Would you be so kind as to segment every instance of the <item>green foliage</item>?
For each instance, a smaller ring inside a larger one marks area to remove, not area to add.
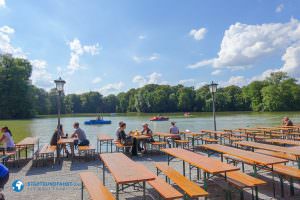
[[[129,91],[120,93],[117,95],[111,95],[104,97],[98,92],[93,91],[81,94],[74,94],[62,95],[61,99],[61,113],[97,113],[106,112],[110,113],[119,112],[144,112],[148,113],[179,112],[207,112],[212,110],[212,96],[207,85],[197,89],[180,85],[175,86],[150,84],[137,89],[130,89]],[[0,119],[30,118],[36,115],[57,114],[57,103],[58,97],[56,89],[52,89],[48,92],[32,85],[30,81],[32,67],[30,63],[24,59],[14,58],[8,55],[0,55]],[[229,86],[217,89],[216,98],[216,111],[285,111],[300,110],[300,86],[295,79],[288,77],[286,73],[280,72],[273,73],[263,81],[255,81],[241,88],[237,86]]]

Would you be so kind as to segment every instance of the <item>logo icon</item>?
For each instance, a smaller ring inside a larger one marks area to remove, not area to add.
[[[21,192],[24,188],[24,183],[20,180],[16,180],[12,183],[12,187],[13,191],[17,192]]]

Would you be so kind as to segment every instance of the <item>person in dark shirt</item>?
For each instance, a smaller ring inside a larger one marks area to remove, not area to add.
[[[293,122],[287,117],[284,117],[282,121],[282,124],[285,126],[293,126]]]

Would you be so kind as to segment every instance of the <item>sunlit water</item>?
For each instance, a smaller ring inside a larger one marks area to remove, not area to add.
[[[164,132],[168,131],[171,121],[175,121],[180,130],[187,130],[198,131],[202,129],[213,129],[213,119],[210,113],[193,114],[193,117],[187,118],[183,117],[183,115],[170,114],[170,121],[154,122],[150,122],[151,115],[119,116],[109,116],[104,119],[112,120],[112,124],[108,125],[84,125],[84,121],[91,119],[93,117],[68,117],[62,118],[61,123],[63,124],[65,133],[72,134],[74,130],[72,126],[74,122],[79,122],[82,129],[84,129],[91,144],[96,145],[96,136],[99,134],[107,134],[115,137],[115,132],[119,121],[124,121],[127,125],[127,131],[141,129],[143,123],[147,122],[154,132],[159,131]],[[217,130],[228,129],[232,129],[242,127],[265,126],[273,126],[280,125],[282,117],[287,115],[296,123],[300,123],[300,112],[282,113],[259,113],[246,112],[242,113],[217,113]],[[57,123],[57,118],[45,118],[43,119],[35,119],[28,121],[29,131],[32,136],[38,136],[40,139],[40,144],[49,143]]]

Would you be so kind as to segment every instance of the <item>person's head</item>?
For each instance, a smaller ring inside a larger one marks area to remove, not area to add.
[[[149,129],[149,125],[146,123],[145,123],[141,126],[143,126],[143,129]]]
[[[175,122],[171,122],[171,125],[174,126],[175,126],[176,123]]]
[[[63,131],[63,125],[61,123],[58,127],[58,130]]]
[[[120,126],[121,129],[124,130],[126,129],[126,123],[123,122]]]
[[[287,116],[283,118],[284,121],[288,121],[289,119]]]
[[[119,127],[121,127],[121,125],[125,122],[121,121],[119,123]]]
[[[1,131],[2,132],[4,133],[7,132],[12,136],[12,134],[8,127],[7,128],[6,126],[2,128]]]
[[[76,121],[73,125],[73,126],[75,129],[79,128],[79,123],[77,122]]]

